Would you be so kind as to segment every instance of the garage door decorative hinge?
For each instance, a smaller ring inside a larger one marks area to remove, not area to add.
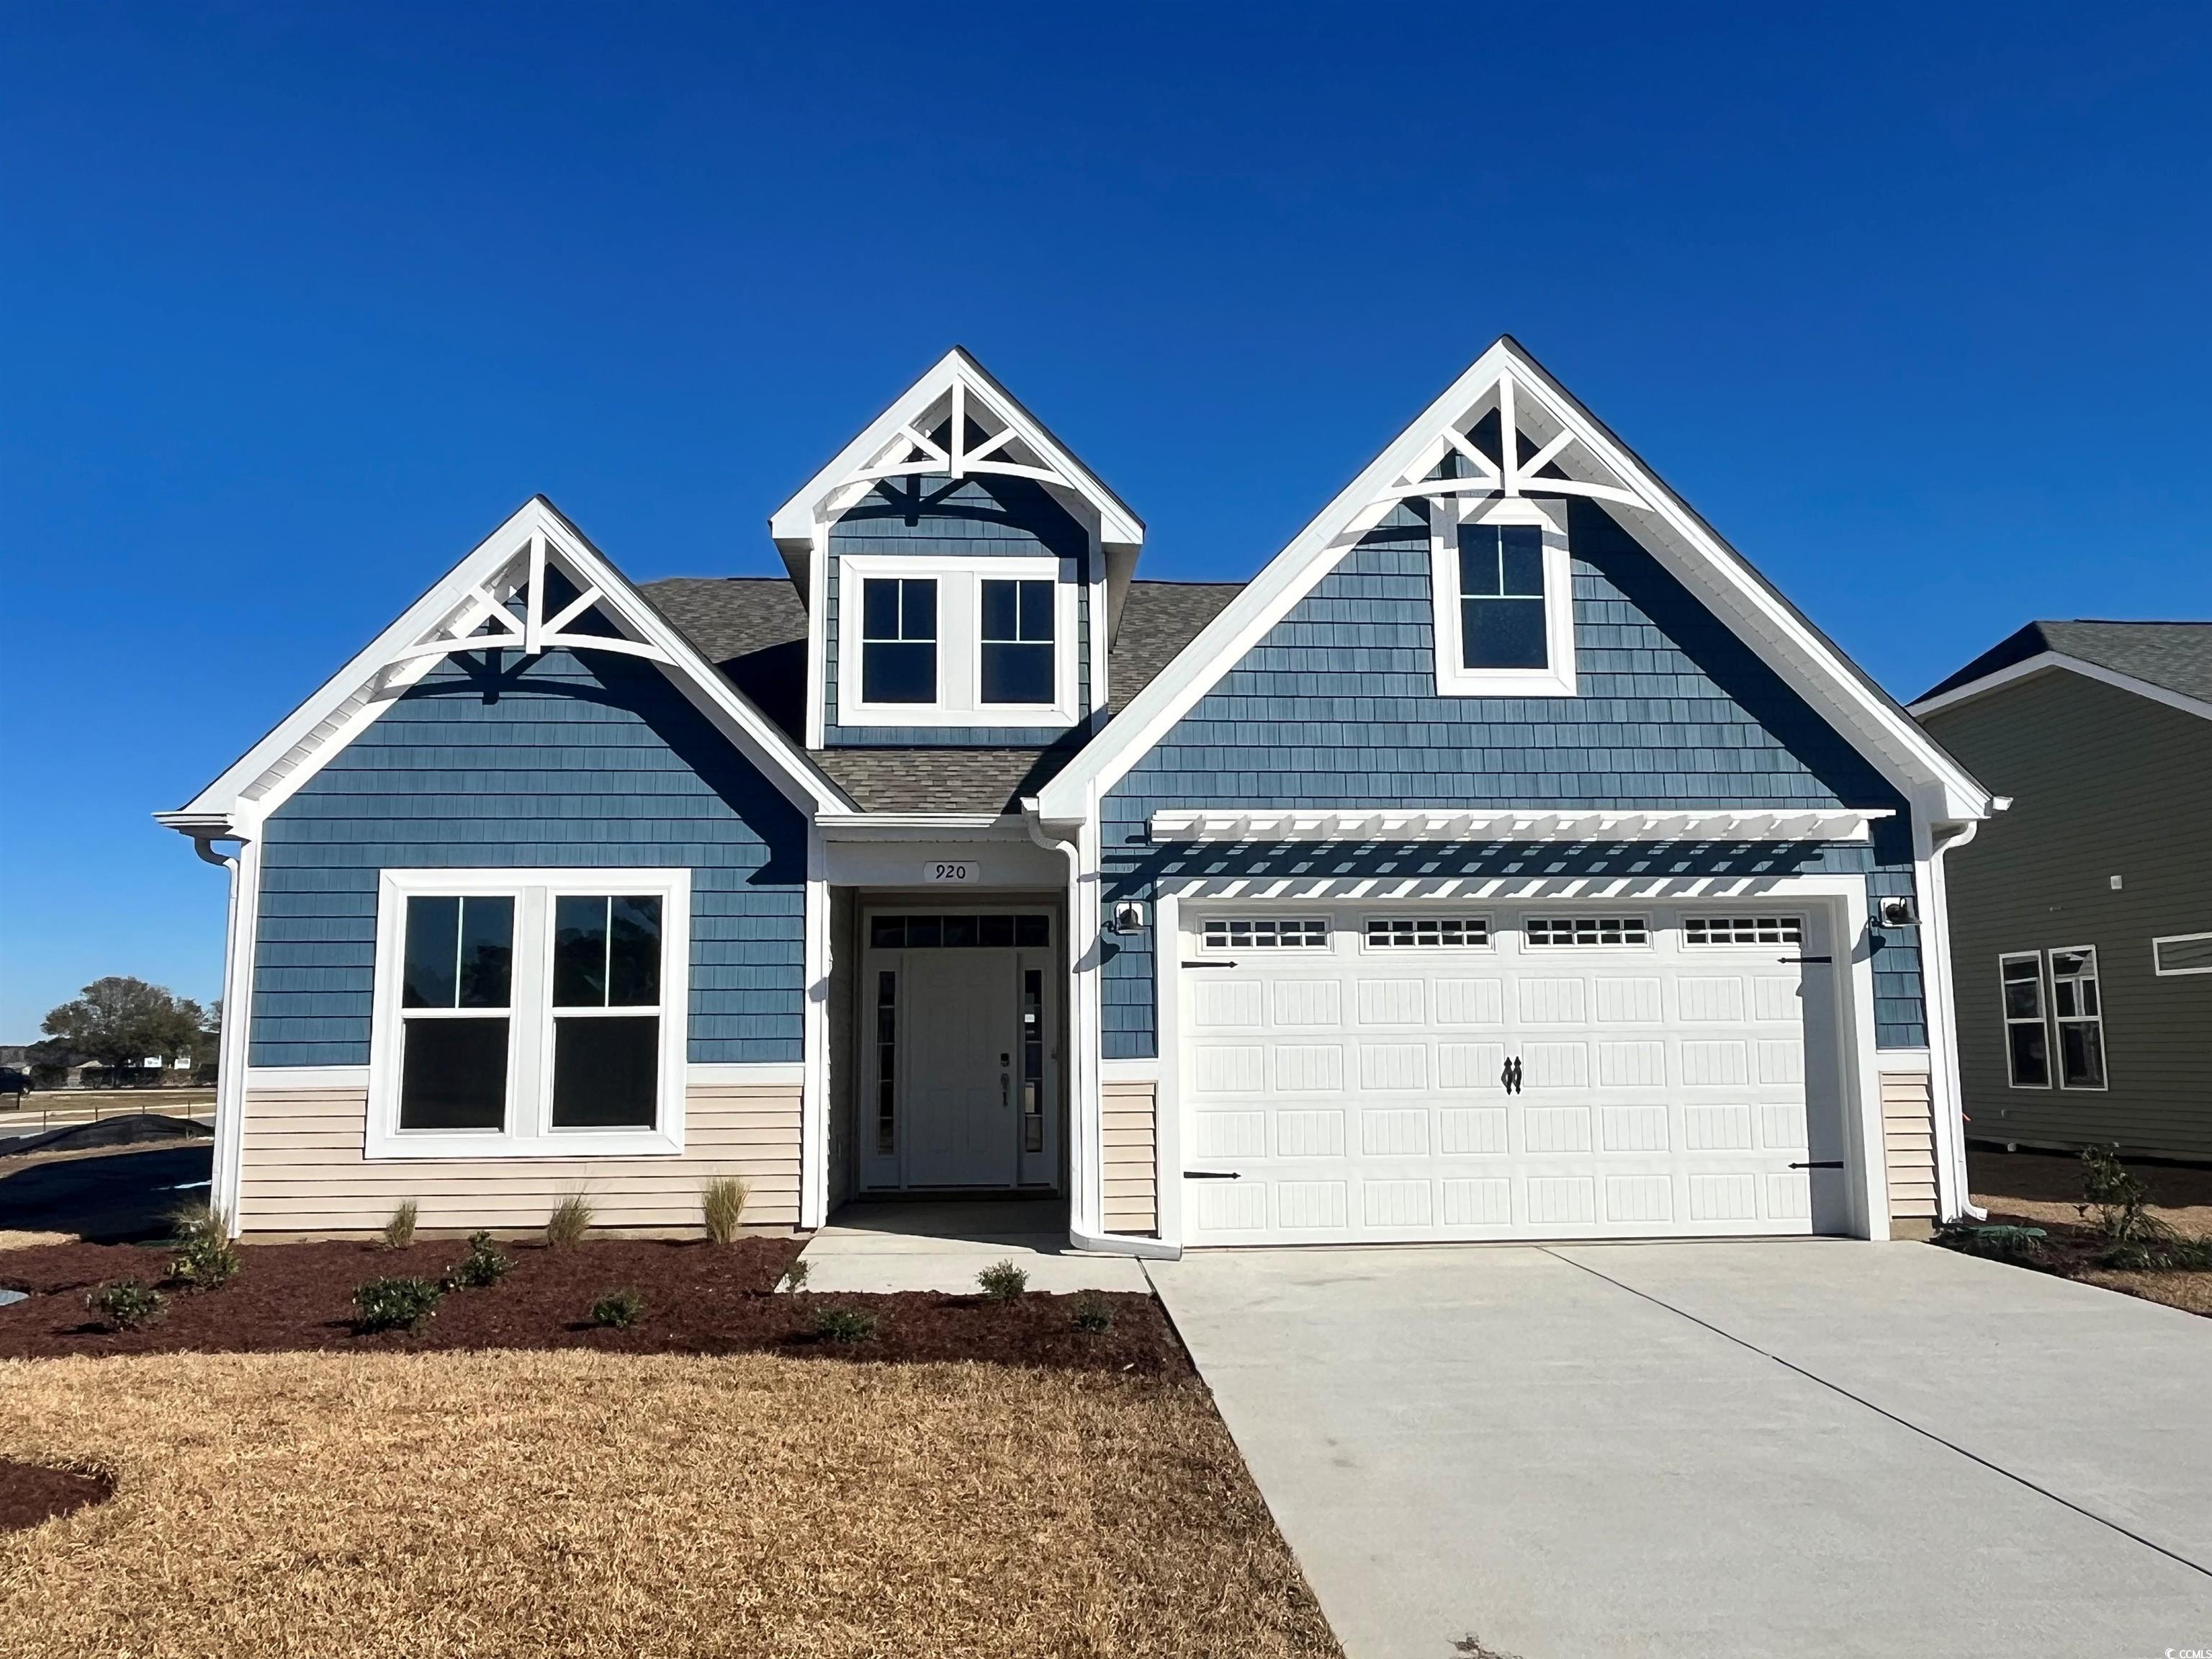
[[[1831,1160],[1817,1160],[1804,1162],[1794,1162],[1786,1166],[1790,1170],[1835,1169],[1840,1170],[1845,1167],[1844,1159]]]
[[[1778,958],[1778,962],[1784,963],[1832,963],[1833,960],[1832,957],[1825,955],[1815,956],[1808,955],[1802,955],[1797,957]]]
[[[1187,1171],[1183,1172],[1185,1179],[1213,1180],[1237,1180],[1241,1178],[1239,1172],[1208,1171]]]
[[[1237,964],[1232,960],[1194,960],[1186,959],[1181,961],[1179,966],[1187,969],[1234,969]]]

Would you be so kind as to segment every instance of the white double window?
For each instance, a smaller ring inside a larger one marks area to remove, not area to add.
[[[2087,945],[2005,954],[1998,958],[2008,1083],[2014,1088],[2049,1088],[2103,1091],[2108,1085],[2096,947]]]
[[[902,556],[847,555],[840,560],[839,723],[847,725],[1062,726],[1077,718],[1077,582],[1065,577],[1058,558],[1013,556],[956,562]]]
[[[368,1154],[370,1158],[650,1155],[682,1152],[690,902],[689,871],[392,871],[380,884]]]
[[[1577,688],[1571,564],[1563,504],[1516,497],[1466,501],[1447,497],[1431,503],[1431,578],[1437,685],[1440,696],[1574,696]]]

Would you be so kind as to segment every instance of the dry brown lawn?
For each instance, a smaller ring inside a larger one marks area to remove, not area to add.
[[[0,1445],[23,1459],[106,1468],[117,1477],[114,1500],[0,1540],[0,1654],[52,1659],[228,1654],[236,1659],[535,1656],[1336,1656],[1339,1650],[1200,1385],[979,1365],[836,1365],[758,1355],[708,1358],[557,1352],[380,1355],[179,1355],[0,1363]]]

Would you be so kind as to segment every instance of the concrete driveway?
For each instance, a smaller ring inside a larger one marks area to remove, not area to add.
[[[1923,1245],[1802,1243],[1215,1252],[1149,1270],[1351,1659],[1442,1659],[1485,1653],[1540,1659],[1864,1656],[1870,1659],[2132,1659],[2212,1646],[2212,1320]]]

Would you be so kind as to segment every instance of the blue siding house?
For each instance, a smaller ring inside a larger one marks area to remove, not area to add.
[[[1989,794],[1510,337],[1490,349],[1245,584],[1141,580],[1142,521],[968,353],[948,353],[769,518],[786,575],[632,582],[543,497],[521,507],[169,823],[233,873],[226,1040],[215,1197],[243,1231],[356,1234],[410,1197],[430,1227],[529,1226],[579,1190],[606,1225],[691,1228],[703,1182],[741,1176],[756,1227],[811,1229],[848,1200],[1013,1192],[1062,1200],[1076,1244],[1146,1255],[1222,1243],[1914,1233],[1965,1207],[1942,860],[1990,812]]]

